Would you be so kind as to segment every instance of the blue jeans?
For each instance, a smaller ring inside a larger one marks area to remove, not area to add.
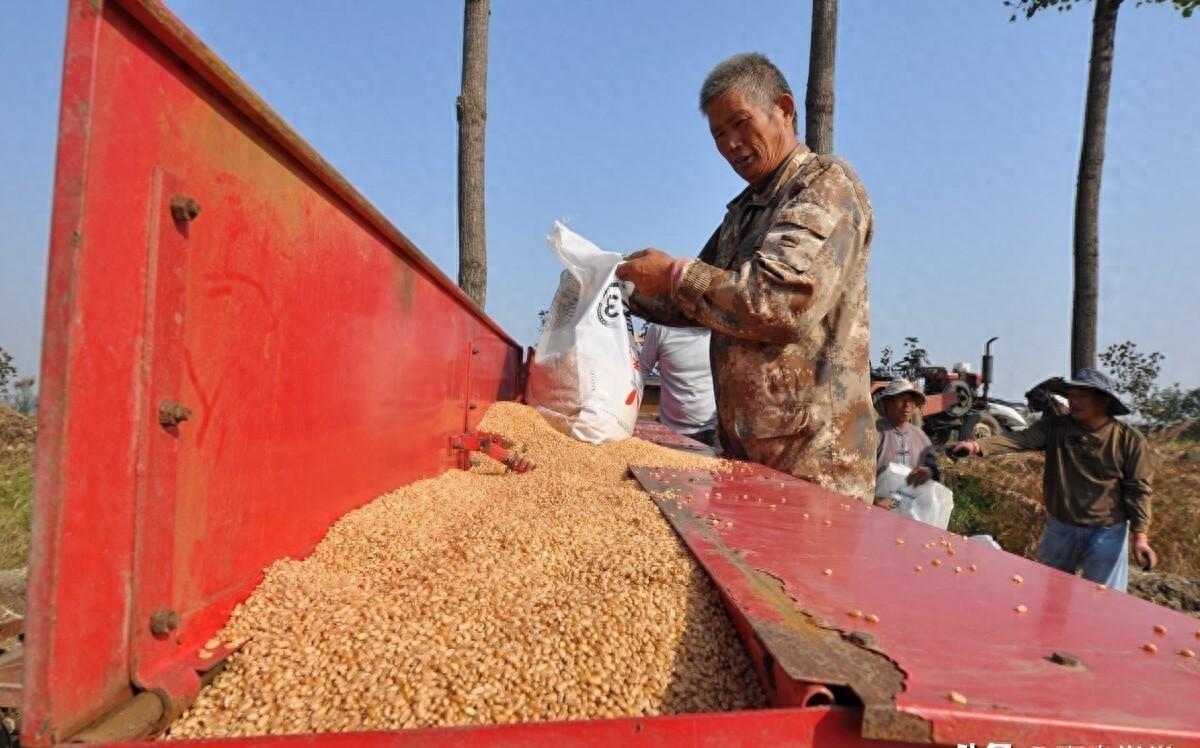
[[[1104,584],[1111,589],[1126,592],[1128,578],[1128,531],[1129,525],[1127,521],[1104,527],[1087,527],[1068,524],[1047,515],[1046,524],[1037,551],[1037,558],[1041,563],[1071,574],[1082,568],[1082,576],[1091,581]]]

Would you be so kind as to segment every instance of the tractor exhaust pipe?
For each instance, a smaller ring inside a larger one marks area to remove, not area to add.
[[[984,355],[983,355],[981,372],[983,385],[983,398],[987,399],[989,395],[990,385],[993,380],[993,357],[991,353],[991,346],[994,341],[998,340],[998,337],[993,337],[986,342]]]

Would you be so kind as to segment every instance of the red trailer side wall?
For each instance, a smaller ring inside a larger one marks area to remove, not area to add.
[[[473,424],[492,401],[516,396],[521,349],[159,5],[148,0],[70,2],[48,283],[25,685],[23,741],[33,746],[64,738],[129,696],[130,684],[176,692],[196,686],[186,660],[275,559],[307,553],[337,517],[388,490],[453,466],[447,438]],[[189,408],[191,417],[174,428],[160,425],[159,407],[169,400]],[[182,626],[163,638],[151,633],[152,615],[175,611]],[[194,198],[202,212],[191,221],[172,216],[172,199]]]

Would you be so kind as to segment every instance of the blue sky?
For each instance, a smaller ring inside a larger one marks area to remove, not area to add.
[[[870,275],[873,349],[917,334],[937,362],[978,361],[984,339],[996,335],[997,394],[1019,396],[1031,382],[1067,368],[1069,345],[1072,215],[1090,31],[1090,7],[1011,24],[1000,0],[841,0],[835,150],[854,164],[872,197],[877,221]],[[759,50],[776,60],[803,100],[809,31],[806,2],[755,2],[752,9],[725,2],[573,2],[494,0],[491,22],[487,148],[488,311],[521,342],[534,342],[538,309],[549,304],[559,270],[543,239],[558,217],[605,249],[630,252],[650,245],[681,256],[698,251],[742,185],[716,152],[695,103],[699,84],[713,64],[736,51]],[[456,275],[455,116],[461,61],[461,3],[364,1],[340,5],[312,0],[174,0],[169,6],[452,278]],[[1199,387],[1200,233],[1196,219],[1200,166],[1200,19],[1183,20],[1174,10],[1125,4],[1119,22],[1102,205],[1100,347],[1127,339],[1166,355],[1162,379]],[[0,98],[7,112],[0,122],[0,341],[24,373],[35,373],[39,356],[50,204],[66,1],[50,0],[6,7],[0,52]]]

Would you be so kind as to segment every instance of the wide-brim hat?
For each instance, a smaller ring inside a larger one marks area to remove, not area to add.
[[[1083,368],[1078,371],[1073,378],[1054,381],[1047,387],[1049,391],[1065,395],[1070,388],[1081,388],[1095,390],[1108,396],[1112,402],[1110,407],[1112,415],[1126,415],[1131,412],[1118,395],[1115,384],[1107,375],[1095,369],[1089,368]]]
[[[905,394],[913,394],[918,400],[918,406],[924,406],[926,402],[926,396],[911,382],[905,379],[899,378],[891,381],[878,393],[878,402]]]

